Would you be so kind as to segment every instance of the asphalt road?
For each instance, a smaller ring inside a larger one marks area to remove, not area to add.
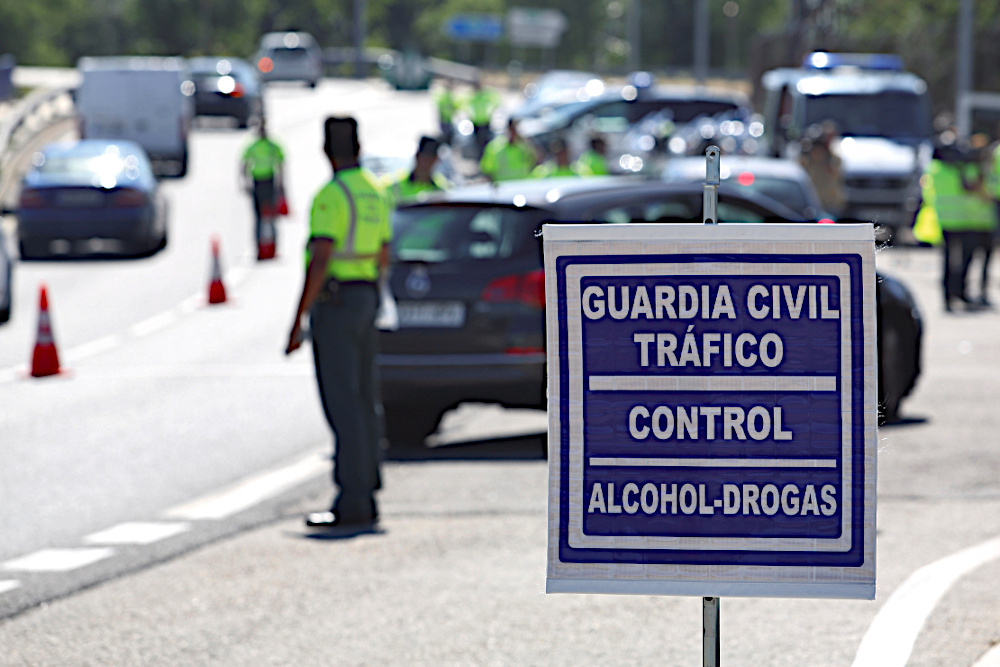
[[[251,134],[214,125],[193,132],[189,177],[163,183],[171,210],[168,249],[147,259],[22,262],[15,269],[14,315],[0,330],[0,430],[4,444],[0,449],[0,560],[72,540],[122,521],[153,514],[326,443],[329,438],[311,380],[311,360],[307,351],[286,359],[282,354],[302,278],[302,258],[309,201],[331,172],[321,152],[322,117],[330,113],[357,113],[363,136],[375,150],[413,151],[420,132],[434,128],[430,102],[394,95],[377,82],[336,82],[314,91],[292,86],[275,88],[267,100],[271,129],[286,148],[292,215],[279,224],[279,259],[256,263],[250,200],[238,187],[238,163]],[[66,374],[42,381],[23,378],[35,339],[39,285],[47,284],[53,330]],[[206,306],[213,236],[219,239],[229,301],[215,308]]]
[[[265,266],[252,262],[249,204],[236,189],[235,163],[247,134],[216,129],[197,133],[191,176],[167,185],[173,206],[171,245],[154,258],[123,262],[27,263],[17,266],[18,298],[13,322],[0,328],[0,535],[0,664],[699,664],[702,608],[694,597],[543,595],[546,540],[546,461],[542,458],[544,414],[469,406],[450,414],[431,451],[389,451],[380,531],[344,539],[311,539],[298,516],[329,501],[325,433],[306,353],[285,360],[280,351],[299,285],[305,206],[327,173],[319,151],[319,119],[336,110],[357,112],[366,146],[413,147],[416,135],[434,121],[426,95],[392,93],[376,82],[326,82],[315,92],[278,88],[269,99],[273,130],[289,148],[293,216],[279,228],[279,260]],[[919,248],[891,248],[880,252],[877,265],[914,289],[925,317],[924,372],[914,393],[902,406],[903,420],[880,430],[876,601],[723,599],[722,611],[723,665],[989,665],[1000,636],[1000,545],[1000,450],[997,446],[1000,351],[998,310],[944,314],[940,304],[938,252]],[[111,527],[139,523],[180,531],[145,544],[132,540],[89,565],[54,572],[9,565],[40,550],[108,548],[114,538],[90,539]],[[49,283],[55,329],[72,373],[42,382],[19,377],[33,338],[37,282]],[[209,237],[220,234],[233,302],[217,309],[204,306]],[[1000,303],[1000,274],[993,272],[991,296]]]

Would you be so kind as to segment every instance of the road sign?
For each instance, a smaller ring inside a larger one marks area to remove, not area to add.
[[[508,41],[515,46],[526,46],[546,48],[555,48],[558,44],[567,24],[566,16],[558,10],[525,8],[513,8],[508,11],[507,20]]]
[[[547,590],[551,592],[873,598],[875,553],[876,387],[874,240],[871,225],[549,225],[544,228],[549,394],[549,536]]]
[[[504,28],[502,19],[499,15],[485,14],[460,14],[451,16],[445,23],[443,29],[445,35],[454,40],[460,41],[498,42],[502,37]]]

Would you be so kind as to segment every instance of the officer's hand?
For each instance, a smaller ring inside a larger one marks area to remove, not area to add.
[[[284,354],[289,355],[300,347],[302,343],[302,338],[301,327],[298,320],[293,326],[289,336],[289,340]]]

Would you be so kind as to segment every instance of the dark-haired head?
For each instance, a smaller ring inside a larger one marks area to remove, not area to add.
[[[324,151],[331,160],[342,161],[356,160],[360,153],[360,147],[357,121],[352,117],[330,117],[325,120],[324,128],[325,132]]]

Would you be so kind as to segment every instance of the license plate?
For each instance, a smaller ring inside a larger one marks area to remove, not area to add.
[[[465,303],[457,302],[399,302],[397,306],[399,319],[400,328],[456,328],[464,325],[465,317]]]
[[[102,206],[104,202],[104,195],[101,191],[86,189],[78,190],[65,190],[57,193],[56,201],[59,206],[68,207],[93,207]]]

